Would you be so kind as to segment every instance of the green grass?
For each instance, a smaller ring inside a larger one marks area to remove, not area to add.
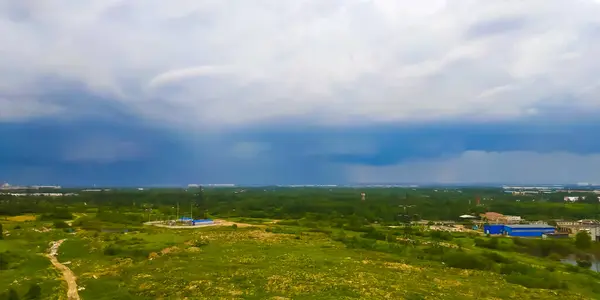
[[[270,233],[260,229],[237,229],[212,227],[193,231],[160,229],[138,234],[107,234],[95,238],[89,234],[82,234],[68,240],[61,249],[61,260],[73,261],[71,267],[78,276],[80,285],[87,289],[80,294],[85,299],[182,299],[186,297],[196,299],[234,298],[241,299],[268,299],[276,297],[299,299],[486,299],[502,298],[541,299],[583,299],[577,293],[562,290],[558,291],[531,289],[506,282],[501,275],[491,272],[448,268],[439,263],[400,257],[391,254],[355,249],[351,249],[321,233],[305,232],[298,234],[303,229],[287,227],[290,233]],[[103,254],[101,248],[117,240],[124,241],[135,239],[145,247],[160,253],[160,249],[173,247],[170,252],[156,255],[152,260],[119,256],[108,256]],[[195,247],[186,242],[202,238],[210,240],[207,246]]]
[[[30,232],[31,228],[23,225],[23,229],[15,230],[11,230],[11,235],[0,241],[0,252],[8,253],[9,263],[9,270],[0,270],[0,293],[5,291],[11,288],[16,290],[20,295],[24,295],[32,284],[39,284],[46,299],[59,299],[59,295],[65,295],[62,286],[63,283],[59,273],[54,269],[47,258],[41,255],[47,249],[47,238],[53,236],[53,234],[39,234],[34,232]]]
[[[525,254],[475,247],[473,237],[454,238],[449,244],[460,244],[467,254],[496,253],[513,261],[542,270],[551,270],[565,281],[569,288],[553,290],[527,288],[522,285],[510,283],[506,279],[515,281],[519,275],[504,276],[498,272],[499,264],[492,270],[469,270],[447,267],[438,260],[418,258],[431,247],[428,237],[412,237],[422,244],[412,247],[401,246],[392,251],[386,241],[376,241],[369,249],[353,248],[331,238],[343,232],[349,238],[359,238],[363,233],[330,228],[324,230],[294,226],[278,226],[242,228],[212,227],[190,230],[173,230],[153,227],[133,228],[127,234],[80,231],[74,235],[57,230],[44,233],[34,232],[32,223],[0,243],[0,251],[19,249],[20,261],[18,268],[5,271],[0,275],[0,291],[15,287],[22,296],[33,281],[41,285],[45,299],[57,299],[66,292],[66,285],[44,256],[39,255],[45,252],[49,241],[67,238],[59,250],[59,261],[70,262],[69,266],[78,277],[78,284],[86,289],[80,292],[82,299],[226,299],[461,299],[595,299],[600,293],[598,274],[566,266],[558,262],[529,256]],[[107,255],[106,248],[117,248],[117,252]],[[265,220],[245,221],[249,223],[263,224]],[[500,244],[511,244],[511,240],[503,239]],[[15,284],[14,278],[22,278]]]

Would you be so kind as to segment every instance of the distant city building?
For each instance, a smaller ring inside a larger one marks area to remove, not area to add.
[[[42,186],[33,186],[30,188],[35,189],[61,189],[61,186],[46,186],[40,185]]]
[[[565,202],[576,202],[580,200],[585,200],[586,198],[586,196],[565,196],[564,199]],[[598,200],[600,203],[600,197],[599,195]]]
[[[518,223],[522,221],[522,217],[521,216],[517,216],[505,215],[504,218],[506,219],[507,223]]]
[[[15,197],[24,197],[28,196],[39,197],[53,197],[72,196],[76,196],[79,194],[73,193],[0,193],[0,195],[7,195]]]

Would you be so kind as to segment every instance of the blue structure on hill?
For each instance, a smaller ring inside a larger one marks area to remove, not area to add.
[[[488,224],[484,225],[484,233],[489,234],[504,234],[504,226],[506,225],[500,224]]]
[[[525,237],[542,237],[544,234],[555,233],[556,229],[549,225],[505,225],[504,228],[505,233],[510,236]]]
[[[178,220],[184,222],[191,223],[192,226],[199,225],[205,225],[214,224],[214,221],[211,219],[199,219],[195,220],[191,218],[187,217],[182,217]]]
[[[549,225],[519,225],[521,224],[513,225],[493,224],[484,225],[484,231],[486,234],[497,235],[504,235],[520,237],[541,237],[545,234],[551,234],[556,232],[555,228]]]
[[[194,220],[192,221],[192,225],[204,225],[213,224],[214,222],[213,220],[209,219],[200,219],[198,220]]]

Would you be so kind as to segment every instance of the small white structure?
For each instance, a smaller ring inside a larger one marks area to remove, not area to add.
[[[509,223],[518,223],[522,221],[522,220],[521,216],[517,216],[505,215],[506,221]]]
[[[466,215],[462,215],[458,218],[465,219],[476,219],[477,217],[470,215],[468,215],[464,214]]]
[[[565,202],[574,202],[579,201],[580,196],[565,196],[564,199]],[[584,199],[585,199],[585,197],[581,197]]]

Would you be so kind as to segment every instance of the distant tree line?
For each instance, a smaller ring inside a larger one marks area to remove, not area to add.
[[[145,191],[121,190],[98,192],[79,192],[79,196],[57,197],[36,197],[0,195],[0,215],[10,216],[30,213],[39,215],[43,219],[72,219],[72,213],[91,211],[98,212],[99,218],[108,222],[114,221],[130,223],[139,223],[156,215],[175,216],[178,203],[180,216],[191,214],[195,217],[201,218],[206,216],[266,218],[277,219],[295,219],[306,218],[318,221],[327,220],[331,222],[352,220],[356,223],[397,223],[407,219],[446,220],[458,220],[458,216],[465,214],[477,214],[489,211],[494,211],[509,215],[518,215],[531,220],[600,218],[600,206],[595,195],[586,195],[586,201],[575,203],[564,203],[562,194],[544,194],[529,196],[516,196],[505,193],[499,189],[475,189],[447,190],[392,188],[255,188],[245,189],[215,188],[203,190],[159,189]],[[367,192],[367,201],[361,201],[361,192]],[[481,197],[481,206],[476,205],[476,197]]]

